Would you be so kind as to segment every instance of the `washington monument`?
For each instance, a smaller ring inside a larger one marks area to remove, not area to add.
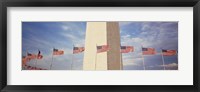
[[[85,47],[84,57],[83,66],[83,70],[120,70],[124,67],[122,67],[122,62],[120,50],[120,40],[119,23],[117,22],[87,22],[86,30]],[[97,46],[99,46],[100,45],[108,45],[110,49],[107,52],[97,53]]]

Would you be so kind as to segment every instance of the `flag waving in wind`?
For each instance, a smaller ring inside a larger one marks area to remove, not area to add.
[[[109,51],[109,46],[107,45],[100,45],[102,46],[97,46],[97,53],[105,52]]]
[[[63,55],[64,53],[64,51],[60,50],[54,48],[53,51],[53,55]]]
[[[134,51],[134,47],[132,46],[121,46],[121,53],[126,53],[133,52]]]
[[[27,57],[25,56],[23,56],[22,59],[22,65],[25,66],[27,61],[28,61]]]
[[[73,47],[73,54],[77,54],[82,52],[86,49],[83,47]]]
[[[142,48],[142,51],[143,55],[152,55],[156,54],[156,52],[154,48]]]
[[[162,55],[165,56],[172,56],[177,54],[176,50],[163,50],[162,48]]]
[[[36,59],[37,55],[29,53],[27,53],[27,57],[29,60],[34,59]]]
[[[41,54],[40,50],[38,50],[37,60],[38,59],[42,59],[43,57]]]

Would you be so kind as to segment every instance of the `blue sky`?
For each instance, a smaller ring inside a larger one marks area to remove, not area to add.
[[[65,51],[65,54],[60,56],[53,56],[54,62],[53,60],[53,65],[52,69],[57,70],[67,70],[71,69],[71,64],[73,61],[73,69],[82,70],[83,58],[84,53],[73,55],[72,52],[73,45],[78,46],[84,46],[85,40],[86,22],[22,22],[22,53],[24,56],[28,52],[37,54],[39,49],[44,57],[42,60],[37,60],[37,65],[35,65],[36,60],[32,60],[26,64],[32,66],[36,66],[42,68],[49,69],[50,64],[52,60],[52,55],[53,47]],[[151,47],[156,48],[157,54],[152,56],[144,56],[145,66],[147,70],[163,70],[162,59],[160,54],[162,49],[173,49],[178,50],[178,22],[119,22],[120,26],[121,41],[121,45],[129,45],[134,46],[135,50],[133,53],[129,53],[123,54],[123,58],[124,70],[143,70],[143,65],[142,63],[143,59],[141,53],[141,46],[146,47]],[[165,65],[166,69],[177,70],[178,66],[177,56],[164,56]]]
[[[155,55],[144,56],[144,60],[146,69],[151,70],[161,70],[163,69],[162,56],[160,55],[161,51],[161,49],[171,49],[178,50],[178,22],[120,22],[120,26],[121,42],[122,45],[129,45],[134,46],[135,50],[133,53],[123,54],[123,62],[125,66],[124,69],[130,69],[139,70],[143,69],[143,59],[141,53],[142,53],[141,49],[142,45],[144,47],[148,47],[155,48],[157,52],[157,54]],[[177,56],[164,56],[165,65],[166,69],[177,69],[178,67],[178,65]]]

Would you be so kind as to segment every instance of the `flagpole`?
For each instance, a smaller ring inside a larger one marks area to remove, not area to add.
[[[26,51],[25,49],[26,53],[25,57],[27,58],[28,57],[27,52],[28,54],[27,48]],[[24,65],[24,67],[22,65],[22,70],[24,68],[24,70],[27,70]],[[30,60],[28,58],[28,60],[26,62]],[[22,63],[23,63],[23,62],[22,61]]]
[[[121,54],[121,42],[120,44],[120,68],[122,71],[122,65]]]
[[[96,69],[97,63],[96,65],[97,61],[96,63],[97,57],[97,51],[96,51],[95,60],[95,71]],[[96,45],[96,50],[97,50],[97,43]]]
[[[176,51],[177,59],[178,62],[178,51]]]
[[[145,67],[143,54],[142,53],[143,63],[143,69],[146,70]]]
[[[120,64],[120,68],[122,71],[122,66],[121,55],[121,50],[120,53],[119,60],[121,61]]]
[[[122,58],[122,54],[120,50],[120,62],[121,60],[120,65],[122,71],[123,69],[123,65]]]
[[[73,59],[74,61],[73,57],[74,55],[72,53],[72,58],[71,67],[71,71],[73,68]]]
[[[143,53],[143,49],[142,51],[141,55],[142,53],[143,65],[143,69],[146,70],[145,67],[144,58]],[[144,46],[140,47],[143,48],[143,47]]]
[[[28,56],[28,50],[31,48],[27,48],[26,51],[26,56]],[[31,60],[32,59],[28,58],[28,62],[31,62]]]
[[[165,71],[165,64],[163,54],[162,50],[161,52],[162,60],[164,69]]]
[[[35,68],[36,70],[37,61],[37,57],[35,60]]]
[[[177,64],[178,62],[178,50],[176,50],[177,60]]]
[[[36,70],[37,63],[38,59],[37,61],[38,56],[37,54],[35,64],[35,68]],[[37,50],[39,51],[39,49]],[[40,52],[38,52],[38,53],[39,53]]]
[[[25,57],[29,56],[28,55],[27,56],[28,52],[26,48],[26,53]],[[30,63],[29,59],[25,62],[29,61]],[[23,66],[22,64],[22,68],[23,70]],[[25,66],[24,69],[26,69]],[[23,62],[22,61],[22,63],[23,63]]]
[[[120,65],[121,70],[123,70],[123,63],[122,59],[121,46],[121,42],[120,45],[120,62],[121,60]]]
[[[53,53],[52,53],[52,61],[50,65],[50,71],[52,67],[52,62],[53,62]],[[53,49],[54,50],[54,49]],[[54,51],[53,52],[54,52]]]
[[[71,60],[72,60],[71,62],[71,71],[73,67],[73,56],[75,56],[72,54]],[[74,50],[74,44],[73,44],[73,50]],[[73,52],[72,53],[73,53]]]

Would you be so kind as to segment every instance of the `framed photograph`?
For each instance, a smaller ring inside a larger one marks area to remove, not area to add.
[[[98,1],[90,0],[83,1],[79,0],[48,0],[44,1],[38,0],[7,0],[1,2],[0,7],[1,41],[0,69],[1,77],[0,86],[2,92],[16,92],[20,91],[29,92],[37,90],[42,92],[47,90],[56,91],[96,91],[100,90],[105,91],[139,91],[143,92],[152,91],[162,91],[166,92],[170,91],[179,92],[199,92],[199,60],[198,56],[199,50],[199,13],[200,5],[199,0],[172,0],[168,1],[164,0],[117,0],[113,1],[105,0]]]

